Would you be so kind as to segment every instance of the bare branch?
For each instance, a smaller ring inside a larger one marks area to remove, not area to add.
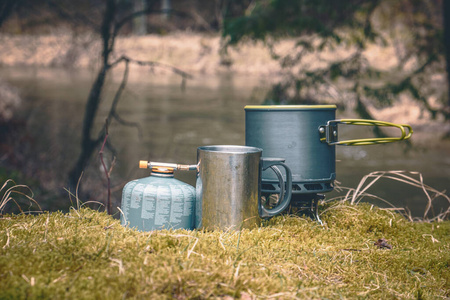
[[[126,126],[135,127],[137,128],[139,137],[141,139],[143,135],[142,134],[142,129],[140,125],[138,123],[134,122],[127,121],[121,118],[118,113],[116,109],[121,96],[123,91],[125,88],[127,83],[129,71],[129,62],[131,62],[127,59],[125,58],[120,60],[125,62],[125,69],[121,84],[120,85],[114,97],[109,114],[108,115],[108,121],[110,122],[111,118],[112,118],[116,119],[119,123]]]
[[[113,62],[108,66],[112,67],[116,66],[118,64],[123,61],[127,62],[131,62],[141,66],[159,67],[165,69],[167,69],[171,71],[176,74],[177,74],[186,79],[191,79],[194,77],[193,76],[186,72],[180,69],[170,65],[158,62],[152,61],[144,61],[133,59],[125,55],[122,55],[121,57],[114,62]]]

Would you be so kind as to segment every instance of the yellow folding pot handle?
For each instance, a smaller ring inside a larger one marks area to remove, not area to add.
[[[389,122],[375,120],[363,119],[342,119],[338,120],[332,120],[327,122],[327,125],[319,127],[320,139],[322,142],[326,142],[330,145],[345,145],[349,146],[370,145],[394,142],[408,139],[412,136],[413,132],[411,126],[404,124],[397,124]],[[337,132],[337,125],[339,124],[354,125],[371,126],[392,127],[400,129],[401,135],[398,137],[394,137],[372,138],[338,141]],[[405,132],[407,128],[408,132]]]

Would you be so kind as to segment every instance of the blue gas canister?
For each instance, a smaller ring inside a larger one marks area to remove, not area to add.
[[[134,180],[127,183],[123,188],[121,208],[122,212],[121,217],[121,224],[142,231],[149,231],[163,229],[185,229],[192,230],[195,226],[195,200],[196,196],[195,187],[174,178],[174,167],[151,165],[144,161],[140,161],[140,168],[147,168],[147,164],[151,169],[151,173],[149,177]]]

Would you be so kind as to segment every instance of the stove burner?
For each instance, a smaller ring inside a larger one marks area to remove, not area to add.
[[[319,216],[318,211],[319,200],[323,200],[325,197],[325,195],[319,194],[292,194],[292,198],[290,204],[283,213],[290,214],[298,214],[301,212],[305,212],[310,215],[321,225],[324,225]]]
[[[319,192],[327,192],[333,189],[332,183],[317,183],[305,184],[293,183],[292,197],[289,206],[284,210],[282,214],[308,214],[321,225],[323,225],[318,213],[319,200],[324,200],[325,195],[316,193]],[[264,205],[269,208],[274,207],[278,205],[280,190],[278,185],[265,182],[262,185],[261,193],[262,199],[265,203]]]

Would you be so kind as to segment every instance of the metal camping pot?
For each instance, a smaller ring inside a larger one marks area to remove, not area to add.
[[[267,106],[245,106],[245,145],[262,148],[264,157],[284,157],[292,172],[293,185],[293,193],[313,193],[328,192],[333,189],[333,183],[336,177],[335,156],[335,145],[367,145],[392,142],[409,139],[413,132],[409,125],[402,125],[381,121],[358,119],[347,119],[335,120],[336,105],[269,105]],[[386,126],[398,128],[400,132],[400,137],[374,138],[340,141],[338,139],[338,124],[374,126]],[[265,192],[276,190],[277,174],[269,170],[263,172],[262,178],[264,185],[269,186]]]
[[[253,228],[259,226],[262,218],[270,217],[282,212],[290,204],[292,179],[289,167],[284,164],[284,159],[272,158],[261,159],[262,149],[254,147],[222,145],[218,146],[204,146],[197,149],[198,170],[196,188],[197,195],[196,200],[196,227],[210,230],[219,229],[223,230],[247,228]],[[260,197],[261,193],[261,172],[269,168],[277,170],[275,166],[282,166],[286,173],[286,182],[279,171],[274,171],[281,175],[276,180],[282,190],[279,205],[271,209],[267,209],[262,205]]]
[[[174,178],[174,170],[179,166],[183,167],[187,170],[190,166],[160,163],[149,163],[146,161],[140,161],[140,168],[151,167],[151,176],[131,181],[124,186],[122,196],[121,211],[122,209],[121,222],[122,225],[131,227],[141,231],[149,231],[161,229],[177,229],[181,228],[190,230],[194,229],[195,219],[195,187]]]

